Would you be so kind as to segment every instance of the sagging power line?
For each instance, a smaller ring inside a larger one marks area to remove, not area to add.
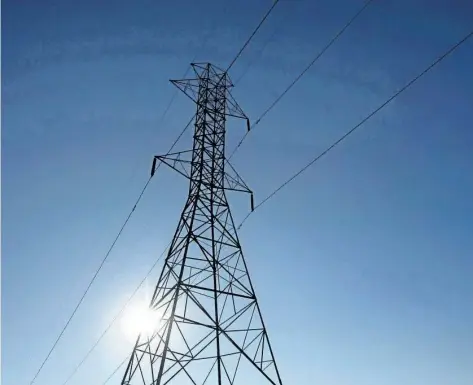
[[[430,66],[415,78],[409,82],[384,103],[380,106],[333,144],[322,153],[312,160],[275,190],[254,208],[257,209],[260,207],[296,178],[350,135],[363,124],[408,88],[467,40],[473,33],[473,31],[461,41],[438,59]],[[43,363],[30,384],[33,384],[54,349],[77,311],[98,274],[126,225],[149,184],[149,178],[140,194],[138,199],[113,243],[111,247],[102,261],[91,282],[84,293],[74,311],[52,347]],[[257,120],[255,124],[256,126],[267,114],[297,82],[320,57],[351,23],[367,6],[373,0],[369,0],[365,5],[358,13],[330,43],[296,79]],[[255,31],[244,45],[233,61],[230,64],[228,68],[231,68],[248,44],[251,39],[272,10],[277,2],[276,1],[260,23]],[[247,137],[245,135],[231,156],[233,156],[234,152],[238,149],[243,141]],[[243,219],[243,221],[238,228],[243,224],[251,213]]]
[[[315,57],[301,72],[287,87],[271,104],[260,116],[256,119],[254,124],[252,124],[252,128],[258,125],[261,121],[281,100],[294,86],[308,71],[325,53],[343,34],[348,28],[366,9],[374,0],[368,0],[348,21],[334,36],[322,49]],[[246,132],[242,138],[231,153],[229,157],[230,160],[239,149],[249,134],[252,130]]]
[[[102,260],[99,266],[78,302],[65,325],[59,334],[39,368],[30,382],[30,385],[33,385],[58,344],[81,305],[102,268],[129,221],[132,215],[140,201],[151,180],[151,176],[145,184],[139,196],[132,209],[118,233],[112,244]],[[233,59],[227,69],[227,71],[232,67],[241,55],[275,7],[280,0],[276,0],[266,13],[262,19]],[[98,342],[95,343],[89,351],[70,377],[66,381],[67,383],[87,359],[98,344]],[[173,102],[175,97],[173,96],[163,113],[161,120],[163,121]],[[171,151],[192,121],[191,120],[176,140],[169,151]],[[108,330],[108,328],[99,339],[99,343]]]
[[[282,189],[289,184],[315,163],[352,134],[365,123],[400,95],[431,70],[443,60],[450,55],[470,38],[473,36],[473,31],[464,37],[439,57],[421,72],[397,91],[389,98],[369,114],[356,125],[336,141],[319,154],[307,164],[294,174],[259,203],[255,206],[254,210],[258,209],[264,204],[271,199]],[[127,356],[112,373],[102,385],[106,385],[109,381],[119,370],[129,358],[129,356]],[[251,214],[250,212],[237,227],[239,229],[242,227]]]
[[[252,212],[248,213],[238,227],[239,229],[253,212],[272,198],[281,190],[293,181],[315,163],[330,152],[333,149],[346,139],[365,123],[409,88],[443,60],[450,55],[470,38],[473,36],[473,31],[472,31],[461,39],[433,62],[426,68],[397,91],[392,96],[371,112],[357,124],[327,148],[323,152],[319,154],[284,182],[274,190],[258,204],[257,204]]]

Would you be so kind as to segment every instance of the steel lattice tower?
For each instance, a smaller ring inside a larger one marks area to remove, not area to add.
[[[227,116],[246,119],[249,128],[248,119],[229,92],[232,85],[227,72],[207,63],[191,65],[197,78],[171,81],[196,103],[195,128],[192,150],[158,156],[153,160],[152,176],[159,160],[190,179],[188,196],[150,304],[151,309],[159,314],[159,321],[155,331],[149,335],[141,335],[137,340],[123,378],[122,385],[162,385],[166,384],[191,385],[231,385],[282,384],[262,317],[248,272],[225,192],[231,190],[252,193],[225,158],[225,126]]]

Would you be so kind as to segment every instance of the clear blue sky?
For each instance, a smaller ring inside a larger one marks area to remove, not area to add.
[[[285,384],[360,385],[471,385],[473,381],[473,74],[473,41],[468,42],[355,134],[260,209],[242,226],[241,240]],[[2,383],[6,385],[29,383],[123,222],[148,176],[152,156],[164,152],[193,113],[193,105],[179,94],[164,122],[160,118],[174,91],[167,79],[181,78],[192,58],[226,66],[268,7],[271,1],[137,1],[5,0],[2,12]],[[256,193],[257,202],[473,28],[473,4],[468,0],[376,1],[250,135],[234,159],[234,165]],[[153,182],[73,322],[38,379],[37,385],[61,385],[156,259],[171,237],[186,195],[185,181],[165,168]],[[233,93],[252,120],[256,118],[362,4],[361,0],[283,0],[232,70],[234,79],[246,73]],[[69,384],[101,384],[132,347],[118,326],[112,330]],[[244,133],[245,125],[231,124],[227,140],[232,147]],[[243,218],[249,205],[238,197],[232,197],[237,222]],[[179,148],[192,145],[188,133]],[[147,284],[150,289],[159,272],[159,267]]]

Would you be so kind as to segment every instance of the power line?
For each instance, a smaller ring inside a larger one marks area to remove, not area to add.
[[[130,357],[130,355],[127,355],[123,361],[118,365],[108,378],[104,381],[102,385],[106,385],[111,379],[118,371],[127,361]]]
[[[147,274],[142,280],[138,286],[114,318],[105,331],[91,350],[86,357],[88,356],[105,334],[111,327],[113,323],[117,320],[119,316],[125,309],[128,305],[131,300],[136,294],[140,288],[149,276],[152,271],[156,266],[158,262],[164,255],[171,245],[172,240],[166,247],[153,265],[150,269]],[[110,380],[117,372],[130,357],[130,355],[127,355],[103,383],[102,385],[106,385]],[[196,276],[191,284],[195,284],[200,277]],[[74,375],[78,368],[77,368],[67,381],[62,384],[65,385],[70,379]]]
[[[262,115],[257,121],[256,124],[261,120],[298,81],[308,70],[325,52],[340,36],[371,2],[373,0],[369,0],[349,21],[337,34],[329,43],[304,70],[291,84]],[[65,385],[85,361],[111,327],[128,305],[131,300],[145,281],[166,251],[166,248],[161,255],[138,286],[122,308],[99,338],[92,348],[81,362],[74,372],[63,385]],[[276,0],[267,12],[256,28],[250,36],[227,68],[227,72],[235,63],[251,40],[277,4],[279,0]],[[102,385],[105,385],[121,367],[125,363],[129,356],[127,356],[112,373]],[[285,186],[283,186],[255,207],[255,209],[259,207],[263,204],[275,194]],[[238,227],[240,229],[243,224],[251,213],[245,217]],[[238,79],[240,80],[245,75],[243,75]],[[241,141],[237,147],[237,148],[241,145]],[[230,158],[236,150],[235,149]],[[290,182],[289,180],[286,184]]]
[[[162,127],[164,122],[167,114],[171,108],[180,90],[175,89],[171,97],[158,122],[158,127]],[[209,40],[216,25],[216,21],[214,21],[211,26],[210,30],[208,32],[205,36],[199,49],[194,55],[191,61],[192,62],[196,61],[198,53],[204,49],[207,45]],[[182,77],[182,78],[186,78],[191,69],[191,66],[187,66],[187,68]],[[224,6],[224,11],[226,8]],[[134,173],[135,171],[133,171],[133,175]],[[136,170],[136,166],[135,169]]]
[[[148,187],[151,180],[150,176],[142,189],[132,209],[120,229],[118,233],[105,255],[85,290],[74,309],[49,351],[30,383],[30,385],[34,384],[38,376],[62,337],[78,310],[90,289],[115,246],[122,233],[125,228]],[[192,117],[172,145],[168,152],[172,151],[172,150],[190,125],[194,117]],[[156,172],[161,164],[160,163],[156,169]]]
[[[131,296],[128,299],[124,305],[117,314],[109,325],[106,330],[99,339],[91,350],[87,355],[86,358],[91,352],[95,348],[106,333],[112,327],[113,323],[117,320],[119,316],[125,309],[129,304],[140,288],[149,276],[156,266],[159,261],[164,255],[171,245],[172,240],[166,247],[150,269],[147,274],[142,280]],[[111,374],[105,381],[102,385],[106,385],[110,380],[123,365],[130,357],[128,354],[125,358]],[[78,368],[77,368],[67,381],[62,384],[65,385],[70,379],[74,375]],[[195,284],[199,277],[197,275],[191,284]]]
[[[53,345],[34,376],[30,383],[30,385],[34,384],[38,376],[62,337],[83,301],[89,290],[103,266],[118,240],[137,206],[149,184],[152,178],[150,177],[143,188],[136,202],[117,235],[98,268],[86,289],[65,325],[58,336]],[[176,97],[178,90],[176,90],[162,114],[159,122],[162,124]],[[190,123],[190,121],[183,131],[178,137],[169,151],[171,151]],[[204,40],[202,46],[206,45],[210,35],[209,33]],[[186,77],[190,69],[189,66],[183,76]],[[193,62],[195,60],[197,55],[194,56]]]
[[[191,118],[183,129],[173,143],[169,149],[168,152],[172,151],[184,134],[191,124],[194,119],[194,116],[191,117]],[[159,163],[157,167],[156,166],[156,171],[157,171],[162,163]]]
[[[59,342],[82,303],[84,299],[105,263],[118,240],[141,199],[151,180],[151,176],[143,188],[138,198],[113,242],[92,278],[68,320],[55,341],[30,383],[30,385],[33,385],[41,371]],[[228,71],[241,55],[241,54],[279,1],[280,0],[276,0],[260,22],[256,29],[253,32],[230,64],[227,70]],[[162,121],[170,108],[175,98],[176,97],[172,97],[170,102],[164,112],[161,119]],[[174,143],[169,151],[171,151],[174,146],[183,134],[192,121],[192,118]],[[186,74],[187,76],[188,71],[187,69]]]
[[[179,89],[175,89],[173,94],[161,117],[160,121],[161,125],[164,121],[165,116],[166,116],[175,100],[179,92]],[[205,37],[200,47],[199,51],[203,49],[207,44],[210,37],[210,33],[208,33]],[[191,68],[192,67],[188,66],[182,78],[186,78]],[[197,53],[196,53],[191,61],[192,62],[194,62],[197,58]]]
[[[129,304],[140,288],[149,276],[157,264],[161,259],[166,251],[166,248],[164,250],[155,262],[151,268],[124,305],[111,321],[111,322],[104,331],[74,370],[63,384],[63,385],[67,384],[85,362],[101,341]],[[194,115],[192,117],[178,136],[173,143],[168,151],[168,153],[172,151],[179,141],[194,119]],[[143,189],[141,194],[140,199],[149,184],[151,177]],[[156,173],[162,164],[163,163],[159,163],[156,168]],[[122,231],[126,224],[122,227]],[[136,203],[134,208],[136,208]]]
[[[464,37],[439,57],[426,68],[402,87],[389,98],[365,117],[357,124],[332,144],[284,182],[259,203],[255,206],[254,210],[245,217],[238,227],[238,229],[241,227],[252,213],[272,198],[282,189],[294,180],[310,167],[343,141],[353,133],[361,126],[405,91],[444,59],[451,54],[464,43],[473,36],[473,30]]]
[[[113,247],[127,223],[147,187],[150,182],[151,178],[149,178],[139,197],[139,198],[132,211],[125,222],[113,244],[93,278],[78,304],[76,308],[60,334],[58,338],[45,359],[30,385],[32,385],[40,372],[65,331],[95,279]],[[91,354],[112,326],[119,316],[125,309],[132,297],[134,296],[160,259],[163,255],[162,253],[151,269],[124,306],[101,335],[78,365],[73,372],[63,384],[67,384]],[[276,0],[260,22],[233,60],[227,70],[231,68],[258,30],[274,8],[279,0]],[[168,152],[172,150],[184,133],[194,118],[192,118],[178,137]],[[175,93],[160,119],[163,120],[166,114],[169,110],[175,98]],[[160,167],[162,163],[159,163],[156,170]],[[184,76],[186,76],[189,70],[188,68]]]
[[[255,29],[246,41],[242,47],[231,62],[227,68],[226,72],[228,72],[238,59],[241,55],[244,50],[258,31],[267,18],[273,10],[277,4],[278,4],[279,0],[275,0],[272,5],[261,20],[257,27]]]
[[[158,122],[158,127],[162,127],[165,120],[165,118],[167,114],[171,108],[180,90],[176,89],[175,88],[174,92],[171,97]],[[201,46],[200,49],[201,50],[206,46],[208,41],[210,37],[210,33],[205,37]],[[186,77],[191,69],[191,67],[187,65],[187,69],[184,73],[183,78],[187,78]],[[193,58],[191,62],[195,61],[197,57],[197,53],[196,53]],[[135,165],[135,170],[134,170],[132,175],[134,174],[137,168]]]
[[[31,379],[30,385],[34,383],[60,340],[82,303],[84,299],[98,275],[109,256],[115,245],[129,221],[132,215],[141,199],[151,180],[151,176],[146,183],[138,197],[132,209],[128,215],[125,221],[104,257],[101,262],[98,268],[95,272],[92,278],[78,302],[66,323],[56,339],[32,380]]]
[[[261,57],[266,48],[278,33],[282,23],[275,28],[273,32],[260,48],[257,54],[253,59],[249,61],[249,63],[241,74],[234,83],[235,88],[236,87],[247,73],[257,59]],[[291,14],[290,12],[286,12],[283,17],[283,21],[287,20]]]
[[[178,94],[178,90],[175,90],[169,102],[164,110],[162,115],[158,122],[158,127],[162,127],[165,120],[165,118],[173,103]],[[132,176],[129,178],[132,179],[138,167],[138,164],[136,164],[132,172]],[[187,76],[188,72],[189,72],[190,68],[188,67],[183,77]]]
[[[64,385],[68,383],[96,348],[100,342],[128,305],[131,300],[164,254],[164,250],[162,255],[158,258],[153,266],[145,277],[140,283],[133,293],[111,322],[97,340],[64,383]],[[276,0],[255,29],[232,61],[227,69],[227,71],[232,67],[241,55],[244,50],[279,1],[280,0]],[[52,348],[32,382],[29,384],[32,385],[39,373],[51,354],[75,313],[79,307],[87,292],[95,279],[98,271],[94,276],[86,291],[71,317]],[[161,116],[161,121],[163,121],[173,102],[177,94],[175,93]],[[189,126],[193,119],[193,116],[192,118],[175,141],[168,152],[172,151],[172,150]],[[140,199],[147,187],[152,178],[149,178],[140,195]],[[126,225],[128,218],[119,233],[118,238]],[[184,75],[184,78],[188,74],[190,67],[189,67]],[[162,163],[159,163],[155,170],[158,170]],[[139,200],[138,200],[133,209],[134,211]],[[194,61],[196,56],[195,54],[193,61]],[[208,40],[209,36],[205,39]],[[241,79],[244,75],[239,78]]]
[[[82,366],[99,344],[108,332],[123,313],[144,283],[149,277],[157,265],[164,255],[170,244],[168,244],[161,254],[156,260],[140,283],[129,297],[125,303],[114,317],[107,327],[81,361],[67,379],[63,383],[63,385],[66,385],[73,377]],[[112,376],[116,373],[114,372]],[[124,364],[122,363],[120,366]]]
[[[255,122],[253,126],[257,126],[260,122],[279,102],[306,73],[325,53],[341,36],[346,30],[363,12],[371,3],[374,0],[368,0],[349,20],[337,33],[328,43],[303,70],[289,85],[273,102],[260,116]],[[236,152],[240,147],[248,135],[252,131],[247,131],[235,148],[228,159],[231,159]]]
[[[312,165],[344,140],[362,125],[406,90],[445,58],[452,53],[461,45],[473,35],[473,31],[456,44],[436,60],[428,67],[405,85],[387,100],[367,116],[359,123],[330,146],[301,169],[287,180],[264,199],[255,208],[255,210],[260,207],[269,200],[276,195],[279,191],[290,183],[305,171]],[[155,263],[138,287],[133,296],[154,268],[161,257],[155,262]],[[106,381],[105,384],[114,375],[128,358],[128,356],[112,374]],[[250,212],[238,226],[239,229],[251,214]],[[303,72],[289,88],[293,86],[297,81],[305,72]],[[263,116],[272,109],[276,103],[261,116]],[[361,9],[363,10],[373,0],[371,0]],[[248,44],[248,41],[237,56],[237,59],[244,47]],[[362,12],[360,10],[355,17],[359,15]],[[325,50],[333,43],[333,40]],[[316,59],[321,56],[320,53]],[[235,60],[230,64],[233,65]],[[339,32],[338,36],[342,34]],[[355,19],[353,18],[350,23]],[[311,65],[316,61],[314,60]],[[274,3],[272,8],[274,8]]]

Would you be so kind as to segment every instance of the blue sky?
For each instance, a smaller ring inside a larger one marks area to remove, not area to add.
[[[239,232],[284,383],[289,384],[358,385],[465,385],[473,383],[473,280],[473,150],[473,75],[473,44],[471,40],[337,148],[252,215]],[[193,113],[193,105],[180,94],[163,122],[161,116],[174,91],[167,79],[181,78],[192,58],[226,66],[269,6],[270,1],[172,1],[6,1],[2,5],[2,384],[12,385],[29,383],[127,215],[146,180],[153,155],[164,153]],[[469,1],[376,1],[267,117],[254,129],[232,162],[260,200],[473,28],[473,7]],[[73,322],[37,380],[38,385],[61,384],[85,354],[170,240],[187,192],[185,180],[163,168],[153,182]],[[244,74],[233,95],[254,121],[362,4],[359,0],[283,0],[231,71],[234,79]],[[110,332],[69,384],[101,384],[132,347],[118,326]],[[236,122],[229,126],[228,141],[231,148],[245,132],[245,126]],[[247,214],[247,201],[231,196],[237,223]],[[192,140],[189,131],[178,147],[189,148]],[[147,283],[149,289],[158,275],[160,264]]]

